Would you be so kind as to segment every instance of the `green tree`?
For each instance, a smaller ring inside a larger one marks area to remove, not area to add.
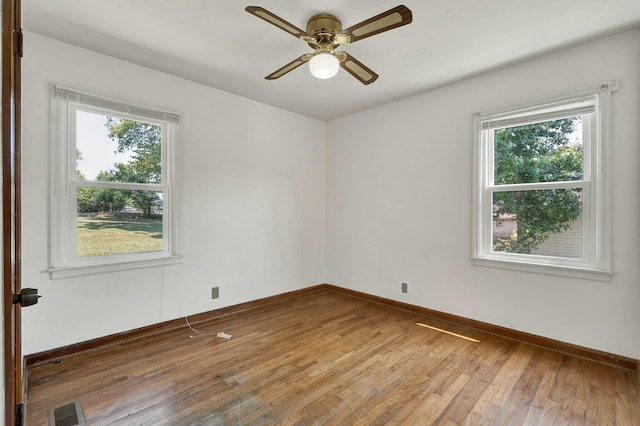
[[[573,143],[570,138],[580,118],[570,118],[501,129],[494,131],[494,149],[495,181],[496,185],[579,180],[583,178],[583,154],[582,145]],[[515,235],[510,239],[494,239],[494,250],[531,254],[550,234],[568,230],[580,214],[581,206],[579,189],[567,188],[561,189],[495,192],[493,202],[495,215],[514,215],[517,225]]]
[[[121,210],[125,205],[128,199],[128,191],[124,191],[106,188],[80,187],[77,193],[77,208],[78,212],[107,212],[112,213]],[[110,180],[111,175],[105,171],[99,173],[95,180],[100,181],[106,181]],[[86,180],[85,176],[78,170],[76,162],[76,179],[80,181]],[[82,159],[82,153],[76,149],[76,156],[77,162]]]
[[[108,188],[83,187],[78,189],[77,202],[77,207],[79,212],[93,212],[114,213],[120,211],[131,199],[131,191]],[[113,180],[110,172],[102,172],[99,173],[95,180],[99,181],[109,181]]]
[[[123,200],[122,204],[118,210],[122,209],[126,202],[131,204],[141,210],[145,217],[150,217],[159,198],[154,191],[136,190],[121,190],[105,189],[102,191],[115,191],[121,195],[116,200]],[[116,163],[114,169],[107,172],[101,172],[98,176],[97,180],[104,181],[128,182],[141,183],[146,183],[147,177],[145,173],[141,173],[137,171],[134,164]]]
[[[161,171],[161,142],[162,138],[161,127],[153,124],[136,121],[120,119],[108,116],[106,125],[108,132],[108,136],[118,144],[118,152],[122,153],[128,151],[133,151],[133,160],[129,163],[132,173],[128,175],[133,179],[131,182],[161,184],[162,169]]]
[[[82,181],[86,180],[85,177],[80,171],[78,167],[78,162],[83,159],[82,154],[77,148],[76,150],[76,179],[80,181]]]
[[[77,198],[77,212],[94,212],[98,211],[95,200],[95,188],[82,187],[78,189]],[[76,148],[76,178],[78,181],[82,181],[86,180],[85,176],[82,174],[78,168],[78,163],[82,158],[82,153]]]
[[[147,183],[157,184],[162,182],[161,155],[161,143],[162,139],[161,126],[137,121],[120,119],[108,116],[106,124],[108,136],[118,144],[117,151],[121,153],[129,151],[133,152],[132,159],[127,164],[121,163],[116,164],[114,169],[104,173],[99,180],[124,182]],[[132,205],[143,211],[144,216],[149,217],[159,199],[156,193],[152,191],[131,190],[126,192]]]
[[[77,198],[77,211],[82,213],[91,212],[97,212],[98,210],[96,199],[96,194],[97,188],[83,187],[78,189]]]

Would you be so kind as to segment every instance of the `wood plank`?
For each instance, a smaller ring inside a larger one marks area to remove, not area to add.
[[[306,294],[325,290],[329,290],[390,307],[415,313],[424,317],[428,317],[430,321],[442,322],[459,327],[465,327],[470,334],[477,330],[520,342],[595,361],[613,365],[634,371],[638,371],[638,360],[563,342],[495,325],[393,300],[327,284],[321,284],[302,289],[194,315],[189,320],[193,326],[218,318],[239,313],[280,301]],[[48,362],[53,359],[96,348],[100,348],[110,345],[115,345],[184,327],[184,317],[173,320],[66,346],[25,356],[24,358],[26,367],[43,362]]]
[[[41,362],[28,367],[27,425],[46,425],[47,410],[79,398],[89,425],[129,424],[144,425],[234,424],[423,424],[454,425],[503,424],[605,424],[613,419],[619,424],[640,424],[636,373],[631,371],[535,347],[462,326],[327,290],[322,289],[198,323],[195,328],[206,334],[198,335],[185,326],[61,357],[59,362]],[[479,340],[475,342],[416,325],[420,322]],[[229,341],[214,336],[219,330],[234,335]]]
[[[324,284],[325,288],[354,297],[412,312],[431,318],[440,320],[493,334],[520,342],[591,360],[613,365],[635,371],[638,367],[638,360],[594,349],[568,343],[492,324],[422,307],[361,292],[332,285]]]
[[[68,355],[110,345],[115,345],[178,329],[182,329],[185,325],[185,318],[182,317],[128,331],[106,336],[54,349],[31,354],[24,357],[25,363],[27,367]],[[233,315],[270,304],[279,302],[305,294],[313,293],[325,289],[325,285],[318,285],[276,295],[202,313],[189,316],[188,320],[192,326],[197,326],[202,323],[229,315]]]

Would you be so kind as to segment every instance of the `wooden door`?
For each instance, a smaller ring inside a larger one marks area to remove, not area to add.
[[[21,105],[20,58],[22,54],[22,40],[20,8],[20,0],[2,0],[2,172],[3,270],[4,359],[5,387],[5,425],[22,424],[21,411],[23,399],[20,313],[19,305],[13,304],[13,295],[20,292],[20,246],[20,111]]]

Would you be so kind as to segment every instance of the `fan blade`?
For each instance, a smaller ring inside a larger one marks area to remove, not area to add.
[[[347,57],[344,60],[340,62],[340,66],[361,82],[366,85],[373,83],[378,77],[378,75],[370,69],[354,58],[346,52],[339,52]]]
[[[348,28],[342,30],[340,34],[345,34],[350,36],[350,44],[360,40],[407,24],[412,23],[412,13],[404,4],[396,7]]]
[[[244,10],[268,22],[298,38],[302,36],[309,36],[308,33],[293,25],[272,13],[261,7],[255,6],[247,6]]]
[[[264,78],[268,80],[273,80],[278,78],[297,68],[310,60],[313,55],[311,54],[305,54],[289,63],[285,65],[279,69]]]

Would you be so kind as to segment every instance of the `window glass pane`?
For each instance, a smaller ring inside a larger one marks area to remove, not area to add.
[[[571,117],[563,119],[510,127],[494,130],[494,181],[495,185],[562,181],[583,180],[583,117]]]
[[[76,111],[76,179],[81,180],[87,180],[146,183],[162,183],[161,154],[162,130],[161,126],[138,121],[121,119],[113,116],[99,114],[82,111]]]
[[[498,252],[542,255],[569,258],[582,258],[582,188],[577,188],[563,189],[494,192],[492,201],[493,209],[492,231],[493,251]]]
[[[78,209],[77,214],[77,257],[105,256],[121,254],[163,251],[163,207],[162,193],[153,191],[108,189],[83,187],[77,190]]]

